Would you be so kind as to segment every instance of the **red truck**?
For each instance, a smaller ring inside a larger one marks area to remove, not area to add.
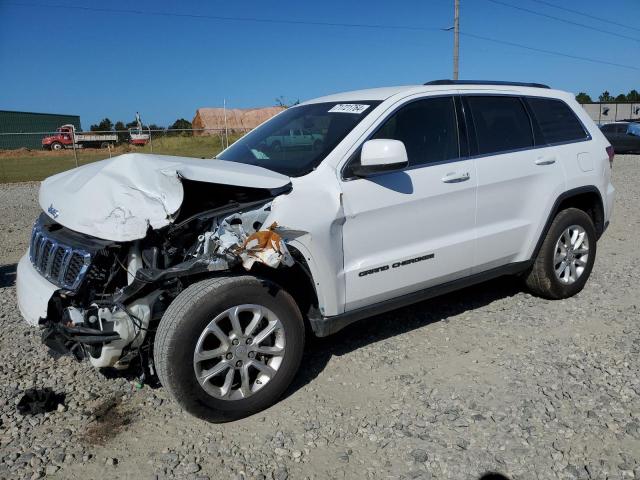
[[[116,133],[79,132],[75,132],[75,126],[71,124],[60,126],[54,135],[49,136],[42,138],[42,148],[50,150],[61,150],[65,148],[73,148],[75,139],[75,148],[106,148],[110,145],[114,145],[117,141]]]

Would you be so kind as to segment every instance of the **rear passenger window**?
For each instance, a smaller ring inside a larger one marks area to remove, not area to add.
[[[588,137],[587,133],[574,113],[569,106],[562,101],[554,99],[540,98],[527,98],[527,101],[543,136],[543,143],[551,144],[583,140]]]
[[[479,154],[490,154],[519,149],[533,146],[533,136],[529,117],[519,97],[497,96],[468,96],[467,100],[471,111],[475,128]]]
[[[453,97],[438,97],[413,102],[402,108],[392,115],[372,137],[374,139],[391,139],[403,141],[406,149],[410,166],[422,165],[459,158],[459,150],[456,115],[453,101]]]

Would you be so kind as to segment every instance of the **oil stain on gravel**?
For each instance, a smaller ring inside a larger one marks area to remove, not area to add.
[[[104,445],[122,432],[127,430],[132,423],[135,417],[135,412],[133,408],[123,403],[119,397],[113,396],[108,398],[95,400],[84,412],[92,416],[96,419],[88,425],[84,434],[81,436],[80,441],[90,445]]]

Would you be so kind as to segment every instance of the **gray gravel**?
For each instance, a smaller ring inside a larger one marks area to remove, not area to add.
[[[308,349],[301,372],[287,397],[274,407],[251,418],[225,425],[204,424],[181,411],[163,391],[122,379],[106,379],[85,364],[77,364],[69,358],[51,359],[40,344],[38,333],[23,323],[15,306],[14,263],[25,249],[31,223],[37,213],[36,184],[0,185],[3,220],[0,255],[0,478],[190,478],[275,479],[324,478],[477,479],[486,471],[497,471],[513,479],[615,479],[640,478],[640,310],[640,259],[637,240],[640,236],[640,156],[617,156],[613,175],[618,194],[614,221],[600,243],[594,272],[584,291],[573,299],[551,302],[530,296],[513,279],[502,279],[381,316],[353,326],[335,336],[315,342]],[[23,390],[34,387],[50,387],[67,395],[63,406],[45,415],[21,416],[15,408]]]

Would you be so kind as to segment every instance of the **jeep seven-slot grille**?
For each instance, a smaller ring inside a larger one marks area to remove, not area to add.
[[[29,252],[30,260],[38,272],[51,282],[62,288],[70,290],[76,290],[82,282],[91,264],[91,256],[88,252],[62,244],[47,235],[47,232],[43,230],[40,224],[36,224],[33,228]]]

